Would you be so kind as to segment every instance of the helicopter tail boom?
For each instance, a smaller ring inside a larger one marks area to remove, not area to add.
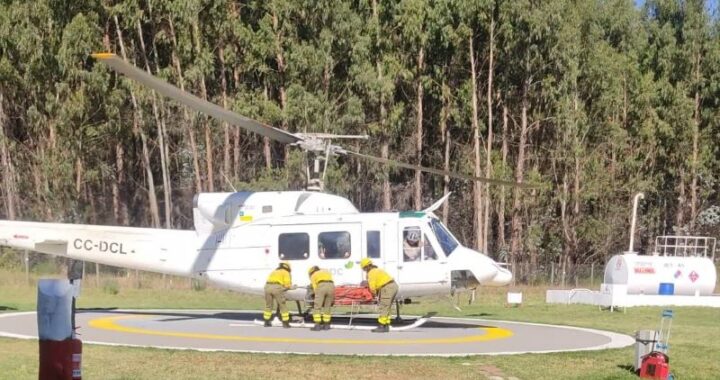
[[[191,231],[152,229],[125,227],[8,221],[1,220],[0,225],[0,245],[22,250],[28,250],[62,257],[127,268],[184,276],[191,275],[196,252],[192,249],[195,233]]]

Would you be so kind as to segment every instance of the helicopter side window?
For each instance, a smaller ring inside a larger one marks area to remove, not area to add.
[[[403,259],[405,262],[420,261],[421,259],[421,238],[422,234],[419,227],[405,227],[403,231]]]
[[[367,239],[367,258],[381,258],[380,237],[380,231],[367,231],[366,237]]]
[[[309,258],[309,235],[305,233],[283,233],[278,236],[279,258],[282,260],[303,260]]]
[[[336,231],[332,232],[324,232],[319,234],[318,239],[318,254],[321,259],[338,259],[349,258],[351,255],[351,237],[349,232],[343,231]]]

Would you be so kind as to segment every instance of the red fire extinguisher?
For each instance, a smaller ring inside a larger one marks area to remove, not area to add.
[[[62,341],[44,340],[40,340],[40,357],[39,380],[81,380],[81,364],[82,342],[76,338],[70,338]]]
[[[81,380],[82,376],[81,366],[82,358],[82,343],[80,339],[74,338],[72,341],[72,356],[71,360],[72,364],[72,380]]]

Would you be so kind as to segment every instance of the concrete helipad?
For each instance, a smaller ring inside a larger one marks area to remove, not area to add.
[[[256,311],[177,310],[84,310],[77,313],[76,320],[82,342],[95,344],[217,351],[357,355],[434,355],[439,356],[534,353],[591,350],[625,347],[634,343],[634,339],[626,335],[603,331],[572,327],[462,318],[435,317],[421,326],[410,330],[379,334],[364,330],[334,329],[316,332],[310,330],[311,323],[304,327],[286,329],[278,327],[265,328],[253,322],[262,314]],[[0,314],[0,336],[29,339],[37,339],[37,325],[35,312]],[[347,325],[347,318],[335,318],[333,322],[338,325]],[[355,319],[354,324],[364,322]]]

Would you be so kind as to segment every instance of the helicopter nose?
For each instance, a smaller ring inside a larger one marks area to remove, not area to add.
[[[513,278],[512,273],[508,269],[500,267],[496,262],[495,264],[497,267],[497,271],[496,275],[492,279],[492,280],[483,285],[496,286],[504,286],[510,284]]]
[[[464,247],[459,247],[449,258],[449,262],[453,270],[466,270],[470,271],[479,283],[482,284],[492,282],[498,274],[498,270],[500,269],[495,262],[485,255]]]

